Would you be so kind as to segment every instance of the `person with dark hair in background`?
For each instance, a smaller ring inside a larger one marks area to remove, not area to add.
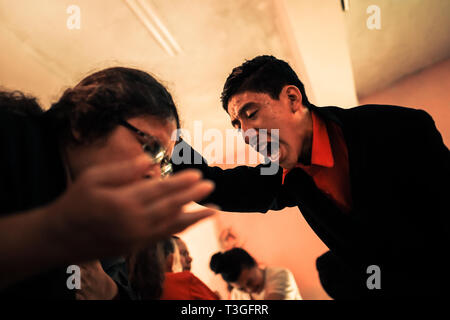
[[[282,268],[267,267],[263,268],[258,265],[253,257],[245,250],[241,248],[234,248],[224,252],[218,252],[211,257],[210,264],[211,270],[217,274],[220,274],[225,281],[233,286],[231,293],[231,300],[302,300],[300,293],[293,275],[288,269]]]
[[[89,299],[110,299],[120,296],[120,288],[104,271],[97,259],[125,255],[137,246],[144,246],[177,232],[215,212],[207,207],[186,214],[182,206],[192,201],[199,201],[212,191],[214,183],[201,179],[200,172],[188,171],[160,180],[172,170],[169,162],[174,143],[171,139],[172,132],[180,126],[177,111],[169,92],[154,78],[140,70],[118,67],[103,70],[90,75],[73,88],[66,90],[60,100],[45,112],[40,112],[35,100],[17,95],[0,94],[0,148],[2,152],[0,159],[0,191],[2,199],[0,203],[0,258],[0,296],[4,299],[20,298]],[[67,265],[81,265],[81,289],[69,289]]]
[[[162,259],[164,268],[164,272],[169,273],[178,273],[183,271],[183,269],[180,258],[179,251],[175,238],[172,236],[169,238],[165,239],[160,242],[162,255]]]
[[[303,85],[289,64],[272,56],[265,55],[256,57],[233,69],[225,83],[221,98],[223,108],[229,115],[232,125],[243,133],[245,142],[283,168],[272,175],[260,174],[267,164],[260,165],[255,168],[244,166],[223,170],[217,167],[208,167],[205,160],[200,164],[177,164],[174,169],[179,170],[191,167],[200,168],[208,179],[215,181],[216,189],[205,201],[218,204],[223,211],[252,212],[264,212],[297,206],[310,226],[330,250],[316,260],[321,283],[327,293],[334,299],[388,298],[412,296],[448,296],[449,284],[445,265],[450,233],[448,191],[448,183],[450,176],[450,154],[430,115],[422,110],[386,105],[368,105],[347,109],[336,107],[317,107],[309,102]],[[192,160],[201,156],[181,140],[174,151],[174,155],[189,153]],[[262,129],[267,129],[267,143],[259,136]]]
[[[163,289],[161,300],[219,300],[218,295],[211,290],[208,286],[191,272],[184,270],[180,260],[180,256],[176,238],[172,237],[161,242],[164,254],[163,264],[165,268],[165,273]]]
[[[0,108],[5,112],[7,111],[15,114],[24,116],[31,115],[38,115],[44,112],[38,103],[36,98],[24,95],[22,92],[15,90],[17,91],[0,91]]]
[[[130,284],[131,292],[132,292],[131,296],[133,300],[156,300],[160,299],[163,291],[164,275],[165,270],[163,264],[164,259],[161,248],[161,241],[150,244],[150,245],[143,249],[137,250],[126,257],[126,264],[128,272],[128,276],[127,279]]]
[[[183,272],[184,271],[191,271],[191,264],[193,260],[186,245],[186,244],[180,237],[176,236],[171,236],[175,239],[179,252],[180,260]]]

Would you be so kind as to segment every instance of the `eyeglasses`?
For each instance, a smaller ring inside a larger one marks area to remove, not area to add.
[[[151,157],[156,164],[160,164],[161,172],[161,177],[167,176],[171,174],[173,170],[172,165],[170,161],[170,157],[168,154],[166,149],[152,136],[138,129],[126,121],[122,120],[118,123],[134,132],[143,138],[144,142],[142,145],[143,150]]]

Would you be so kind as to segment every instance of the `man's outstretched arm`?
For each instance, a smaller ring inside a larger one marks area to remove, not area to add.
[[[190,168],[194,168],[202,171],[204,178],[215,182],[216,187],[213,193],[207,198],[201,202],[202,204],[209,203],[217,204],[223,211],[240,212],[266,212],[269,210],[279,210],[285,207],[286,203],[283,201],[281,192],[282,172],[282,168],[279,167],[274,170],[270,168],[270,164],[253,167],[245,166],[240,166],[230,169],[224,169],[209,166],[204,158],[186,142],[180,141],[177,145],[174,153],[184,159],[190,159],[185,163],[177,164],[176,158],[171,160],[174,162],[174,171],[178,171]],[[262,174],[265,167],[266,172],[274,174]],[[188,152],[189,156],[183,153]]]

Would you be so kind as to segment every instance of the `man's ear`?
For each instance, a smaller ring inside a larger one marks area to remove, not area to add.
[[[302,95],[300,91],[296,86],[292,85],[287,85],[283,87],[282,92],[287,99],[289,99],[289,105],[291,109],[292,112],[295,112],[301,108],[302,104]]]

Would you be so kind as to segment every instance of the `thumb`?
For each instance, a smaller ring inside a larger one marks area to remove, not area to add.
[[[149,169],[153,163],[149,156],[144,154],[132,159],[111,163],[110,163],[94,168],[91,173],[93,178],[96,183],[107,186],[117,186],[127,184],[131,182],[141,178]]]

